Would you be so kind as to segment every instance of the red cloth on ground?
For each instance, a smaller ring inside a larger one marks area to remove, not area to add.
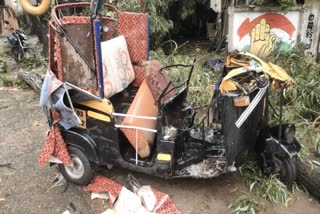
[[[85,191],[94,192],[107,192],[109,195],[110,201],[109,199],[109,204],[111,207],[114,203],[120,192],[123,186],[110,179],[102,176],[95,176],[91,182],[91,183],[84,187]]]
[[[90,184],[84,187],[85,190],[91,192],[106,192],[108,193],[110,197],[109,204],[111,206],[113,205],[121,190],[123,186],[108,178],[101,176],[96,176],[91,182]],[[180,214],[180,213],[168,195],[157,190],[152,188],[157,200],[154,210],[157,214]]]

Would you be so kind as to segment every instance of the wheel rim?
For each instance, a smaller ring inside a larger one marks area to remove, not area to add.
[[[72,162],[72,166],[65,166],[66,173],[72,178],[74,179],[78,179],[82,177],[84,173],[84,165],[80,158],[77,156],[73,154],[71,154]]]

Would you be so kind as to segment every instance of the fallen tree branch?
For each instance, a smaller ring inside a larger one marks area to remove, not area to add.
[[[34,72],[30,72],[24,71],[20,69],[20,71],[18,73],[18,78],[24,80],[27,84],[31,86],[32,89],[39,93],[40,93],[43,80],[42,81],[42,76],[39,74]]]
[[[297,161],[297,179],[298,183],[302,184],[310,193],[319,199],[320,199],[320,167],[319,163],[315,158],[311,157],[303,157]]]

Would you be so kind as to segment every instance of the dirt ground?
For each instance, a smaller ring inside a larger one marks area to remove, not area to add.
[[[18,91],[0,91],[0,213],[55,213],[59,214],[63,213],[66,209],[71,210],[75,207],[77,213],[99,213],[105,209],[107,203],[101,200],[91,201],[89,194],[82,190],[82,188],[70,184],[65,193],[63,186],[52,187],[53,183],[51,181],[54,177],[56,173],[56,168],[47,166],[43,168],[39,168],[37,164],[39,154],[43,145],[47,128],[48,128],[44,114],[38,105],[39,96],[30,90],[20,90]],[[215,179],[203,180],[192,179],[166,180],[137,173],[132,174],[142,181],[142,182],[170,195],[171,198],[181,213],[232,213],[232,209],[227,208],[235,199],[245,191],[248,191],[237,173],[226,175]],[[281,206],[277,206],[263,200],[264,208],[264,213],[309,213],[320,213],[320,206],[318,202],[302,192],[293,195],[293,200],[290,201],[288,208]],[[114,169],[110,171],[103,169],[99,169],[99,173],[106,175],[121,183],[124,181],[129,171],[122,169]]]

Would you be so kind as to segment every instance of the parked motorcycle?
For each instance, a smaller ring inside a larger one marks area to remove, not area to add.
[[[11,35],[7,36],[5,42],[9,44],[11,47],[11,52],[16,62],[19,62],[23,60],[24,59],[32,60],[35,58],[35,54],[34,50],[30,47],[27,40],[27,36],[26,34],[21,28],[15,29],[11,26],[9,22],[5,20],[4,23],[9,26],[9,29],[13,31],[12,32]]]

